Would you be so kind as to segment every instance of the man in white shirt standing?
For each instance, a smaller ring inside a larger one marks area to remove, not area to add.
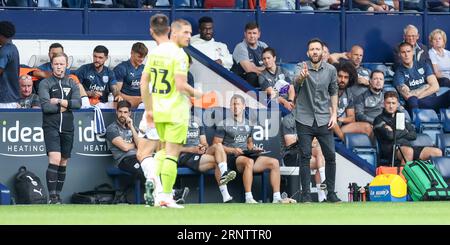
[[[211,59],[215,61],[229,70],[233,64],[232,56],[229,51],[226,44],[219,42],[215,41],[213,37],[214,32],[213,29],[213,18],[206,16],[200,18],[198,22],[199,26],[199,34],[192,37],[190,43],[192,46],[200,51]]]

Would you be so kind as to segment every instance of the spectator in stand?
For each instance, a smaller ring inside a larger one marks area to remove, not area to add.
[[[409,42],[404,42],[399,45],[399,55],[402,62],[397,69],[394,76],[394,84],[399,92],[406,101],[410,115],[415,108],[434,109],[438,114],[441,108],[448,108],[450,105],[450,90],[438,96],[435,94],[439,89],[439,85],[436,76],[433,74],[432,69],[429,63],[422,61],[416,61],[414,58],[413,47]]]
[[[12,42],[12,38],[15,34],[15,25],[8,21],[1,21],[0,24],[0,108],[17,108],[17,103],[20,98],[20,92],[18,78],[20,62],[19,59],[19,53],[16,46]]]
[[[353,93],[353,97],[356,98],[361,94],[366,91],[369,86],[369,78],[371,71],[368,69],[361,66],[364,54],[364,51],[362,47],[358,45],[354,45],[349,52],[338,53],[334,53],[330,55],[330,64],[336,64],[344,62],[350,62],[356,69],[358,76],[357,84],[356,82],[349,90]]]
[[[140,81],[142,73],[144,66],[143,62],[148,52],[147,47],[142,42],[137,42],[133,44],[131,51],[130,59],[122,62],[114,68],[114,74],[117,80],[117,88],[120,92],[119,93],[118,101],[124,99],[131,103],[131,108],[135,110],[142,101],[141,99],[140,86]]]
[[[28,75],[23,75],[19,77],[20,93],[21,98],[20,99],[18,104],[19,108],[40,108],[40,102],[39,97],[38,95],[33,93],[33,84],[32,77]]]
[[[385,0],[352,0],[352,7],[361,10],[361,11],[378,12],[394,11],[395,10],[393,6],[388,5],[383,1]]]
[[[206,16],[200,18],[198,22],[199,26],[199,33],[191,38],[190,42],[192,46],[200,51],[214,61],[223,66],[228,70],[232,67],[233,63],[233,59],[228,49],[226,44],[219,42],[215,41],[213,37],[214,32],[213,25],[213,18]]]
[[[404,40],[403,42],[409,43],[413,48],[412,53],[413,51],[413,61],[417,61],[426,62],[431,66],[431,60],[430,60],[427,47],[421,43],[418,42],[420,36],[419,35],[418,29],[413,25],[407,25],[404,29]],[[394,70],[398,70],[397,69],[402,63],[402,61],[400,57],[399,45],[395,47],[394,54]]]
[[[450,51],[445,48],[447,40],[446,34],[443,30],[439,29],[435,29],[430,33],[429,38],[430,43],[432,48],[428,51],[433,68],[435,74],[441,87],[450,87]]]
[[[378,70],[374,70],[371,74],[370,78],[369,89],[355,99],[355,103],[356,121],[362,124],[367,124],[364,126],[372,128],[373,121],[375,117],[381,113],[383,108],[383,95],[384,77],[384,73]],[[369,136],[373,135],[372,134],[372,130],[370,130]]]
[[[329,49],[326,43],[323,43],[323,48],[322,61],[328,63],[329,63],[330,55]]]
[[[93,8],[112,8],[114,4],[113,0],[91,0],[90,3],[90,7]]]
[[[41,8],[61,8],[62,6],[62,0],[38,0],[38,7]]]
[[[115,96],[115,102],[118,98],[119,92],[117,85],[117,82],[113,71],[104,65],[104,64],[108,58],[108,50],[105,46],[99,45],[94,48],[93,53],[93,63],[82,65],[79,69],[74,72],[79,79],[84,88],[89,99],[91,105],[96,105],[99,104],[103,108],[108,101],[108,94],[111,93]]]
[[[336,136],[343,141],[345,133],[363,133],[371,136],[372,127],[368,124],[364,122],[356,122],[355,117],[355,107],[354,102],[355,98],[353,94],[350,90],[353,84],[356,83],[357,78],[357,74],[355,68],[348,62],[344,62],[337,65],[337,74],[338,78],[337,80],[339,89],[338,92],[338,103],[337,120],[337,124],[333,129]]]
[[[339,0],[317,0],[316,2],[316,6],[317,4],[319,10],[339,10],[340,8],[341,1]]]
[[[396,126],[396,121],[395,116],[399,107],[399,99],[397,93],[394,91],[389,91],[384,94],[384,111],[374,119],[374,133],[380,145],[380,155],[381,159],[391,159],[392,155],[394,136],[394,130]],[[413,147],[410,142],[416,138],[416,134],[414,126],[406,120],[404,130],[396,130],[396,144],[400,146],[400,149],[406,159],[403,159],[401,152],[396,152],[397,159],[401,159],[401,163],[405,165],[405,161],[419,160],[428,160],[432,157],[437,157],[442,156],[442,152],[439,148],[433,147]]]
[[[351,89],[352,94],[353,93],[355,99],[357,97],[368,89],[371,71],[368,69],[361,66],[363,58],[364,52],[364,51],[362,47],[358,45],[354,45],[351,50],[350,53],[350,60],[351,64],[355,67],[358,75],[358,79],[357,81]]]
[[[262,59],[262,53],[263,49],[267,47],[266,43],[259,41],[260,35],[261,35],[258,24],[254,22],[246,23],[244,35],[244,39],[241,43],[237,44],[233,52],[233,59],[234,63],[231,69],[231,71],[240,76],[248,82],[251,86],[255,87],[259,86],[258,80],[258,76],[261,72],[265,70]]]

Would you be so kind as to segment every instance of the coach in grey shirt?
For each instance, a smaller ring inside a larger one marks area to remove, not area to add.
[[[295,79],[295,83],[297,94],[295,114],[300,153],[300,170],[302,189],[302,202],[311,202],[310,189],[310,183],[311,179],[310,172],[311,144],[314,137],[318,139],[326,161],[325,167],[327,191],[327,202],[341,202],[334,191],[335,187],[335,176],[336,168],[334,138],[332,129],[336,123],[337,117],[338,88],[337,83],[337,73],[335,67],[322,61],[323,45],[322,41],[318,39],[313,39],[308,42],[308,48],[307,53],[309,60],[301,65],[299,74]]]

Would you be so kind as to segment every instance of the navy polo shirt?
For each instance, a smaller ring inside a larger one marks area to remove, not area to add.
[[[0,48],[0,68],[3,69],[3,73],[0,76],[0,103],[9,103],[18,102],[20,98],[18,77],[19,77],[20,62],[19,59],[19,53],[16,46],[10,42],[8,42]]]
[[[137,69],[131,64],[130,60],[122,62],[113,69],[117,81],[122,81],[123,83],[122,87],[121,92],[127,95],[134,96],[141,96],[140,89],[140,81],[144,66],[142,63]]]
[[[394,85],[399,86],[405,84],[409,87],[411,91],[417,89],[428,83],[427,82],[427,77],[433,74],[433,72],[429,64],[424,62],[414,62],[413,67],[409,68],[405,67],[403,64],[398,67],[395,73],[394,78]]]
[[[82,66],[77,70],[74,73],[79,79],[83,86],[86,91],[98,91],[103,93],[100,99],[101,102],[106,103],[108,95],[112,91],[111,86],[116,84],[116,79],[113,71],[104,65],[103,69],[98,74],[93,63],[89,63],[91,64],[86,64]]]

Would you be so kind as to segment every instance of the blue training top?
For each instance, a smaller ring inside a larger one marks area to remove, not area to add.
[[[395,73],[394,78],[394,84],[396,87],[405,84],[409,87],[411,91],[419,88],[426,84],[427,84],[427,77],[433,74],[433,72],[429,64],[424,62],[414,62],[414,63],[412,68],[406,68],[403,64],[398,67]]]
[[[108,95],[111,91],[111,86],[116,84],[116,79],[113,71],[104,65],[103,70],[98,74],[93,63],[89,63],[91,64],[86,64],[80,67],[78,70],[74,71],[74,73],[79,79],[83,86],[86,91],[98,91],[103,93],[100,99],[101,102],[106,103],[108,100]]]
[[[17,48],[13,43],[8,42],[0,48],[0,68],[3,69],[3,73],[0,76],[0,103],[9,103],[18,102],[20,98],[19,85],[18,79],[20,66],[19,55]]]
[[[116,78],[118,82],[124,82],[121,89],[121,93],[131,96],[141,96],[140,89],[140,81],[142,73],[144,68],[144,64],[139,65],[136,70],[129,60],[122,62],[113,69]]]

